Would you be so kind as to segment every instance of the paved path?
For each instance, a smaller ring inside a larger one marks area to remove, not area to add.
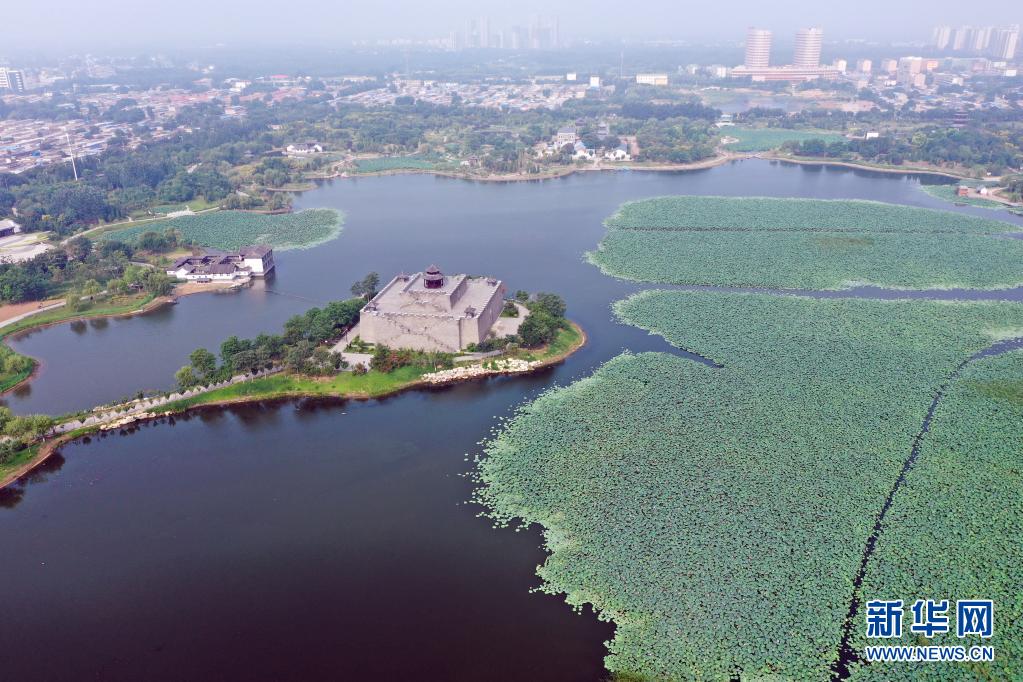
[[[0,323],[0,328],[6,327],[22,320],[41,313],[47,311],[59,308],[66,305],[65,301],[61,301],[47,306],[40,307],[10,318]]]

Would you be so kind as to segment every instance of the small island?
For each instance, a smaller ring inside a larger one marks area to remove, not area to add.
[[[261,334],[251,340],[231,336],[222,342],[217,355],[205,348],[196,349],[175,376],[178,390],[157,394],[139,394],[130,400],[60,417],[16,417],[0,413],[0,420],[14,420],[21,437],[7,441],[0,457],[0,488],[7,485],[48,458],[61,444],[94,432],[120,431],[136,423],[180,413],[198,407],[291,398],[372,399],[419,387],[433,387],[492,376],[530,373],[558,363],[583,346],[587,338],[580,327],[566,318],[566,302],[557,294],[519,291],[509,298],[503,281],[488,276],[446,275],[435,265],[419,273],[397,275],[380,289],[378,273],[371,273],[351,287],[352,298],[336,301],[288,319],[281,334]]]

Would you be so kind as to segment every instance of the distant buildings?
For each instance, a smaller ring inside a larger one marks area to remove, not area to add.
[[[636,75],[635,80],[636,83],[642,85],[667,86],[669,83],[668,75],[665,73],[641,73]]]
[[[23,92],[25,89],[25,80],[23,71],[3,67],[0,67],[0,90],[7,90],[15,92]]]
[[[423,272],[395,277],[362,308],[358,330],[361,339],[372,344],[426,351],[456,352],[486,339],[503,308],[506,288],[500,280],[487,277],[471,277],[464,274],[446,276],[434,265]]]
[[[314,140],[309,140],[304,142],[290,143],[285,149],[286,154],[290,156],[305,156],[323,152],[323,147]]]
[[[796,38],[793,66],[800,69],[810,69],[820,66],[823,33],[820,28],[807,28],[798,30]]]
[[[513,26],[503,30],[494,30],[488,17],[482,16],[467,20],[463,31],[452,34],[450,42],[453,49],[472,49],[481,48],[523,50],[557,49],[561,47],[560,24],[558,17],[546,19],[534,15],[528,26]]]
[[[165,273],[182,280],[204,282],[221,281],[228,281],[250,277],[264,277],[275,268],[272,248],[264,245],[244,247],[236,252],[224,252],[207,248],[202,255],[179,258]]]
[[[939,50],[951,49],[956,52],[967,52],[979,55],[984,55],[999,59],[1010,60],[1015,58],[1019,43],[1020,25],[1013,25],[1006,27],[990,27],[960,26],[954,28],[950,26],[938,26],[933,29],[931,44]]]
[[[748,69],[763,69],[769,67],[770,63],[770,57],[772,34],[770,30],[751,27],[747,30],[745,57],[744,65]]]
[[[769,81],[807,81],[817,79],[832,79],[838,77],[842,71],[832,66],[820,66],[823,31],[819,28],[811,28],[801,29],[796,36],[795,55],[792,66],[770,66],[770,54],[772,34],[769,30],[750,27],[747,32],[745,58],[744,64],[731,70],[731,77],[747,77],[756,82]]]
[[[578,129],[574,126],[566,126],[559,129],[555,136],[554,143],[556,148],[560,149],[568,144],[573,145],[578,141]]]

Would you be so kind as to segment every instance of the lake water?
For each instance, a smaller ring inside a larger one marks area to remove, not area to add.
[[[494,531],[470,504],[469,461],[500,417],[546,388],[579,379],[622,350],[668,350],[663,340],[612,320],[610,303],[644,287],[605,277],[582,258],[603,236],[602,222],[622,201],[666,194],[764,195],[870,199],[949,209],[917,188],[918,179],[849,170],[747,161],[688,173],[592,173],[535,183],[475,183],[418,175],[339,180],[297,198],[296,207],[335,207],[348,215],[341,238],[313,249],[277,253],[277,277],[235,294],[193,296],[147,316],[50,327],[13,341],[14,348],[44,362],[38,378],[4,399],[16,412],[65,412],[120,398],[141,388],[166,389],[195,346],[216,348],[225,337],[278,330],[289,316],[348,294],[349,285],[373,269],[384,278],[436,262],[446,271],[494,275],[514,289],[559,292],[591,338],[587,346],[562,365],[529,377],[497,379],[366,402],[295,402],[214,410],[64,447],[60,456],[0,495],[0,566],[5,614],[0,623],[0,669],[8,679],[344,679],[597,680],[603,675],[602,658],[613,628],[586,612],[577,616],[557,597],[529,593],[543,557],[538,532]],[[1006,217],[980,209],[962,208],[967,214]]]

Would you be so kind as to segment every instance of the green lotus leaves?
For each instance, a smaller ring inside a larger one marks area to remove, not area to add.
[[[957,303],[839,299],[703,292],[656,291],[641,293],[614,306],[619,317],[723,364],[720,370],[666,353],[624,354],[609,361],[592,376],[548,393],[521,409],[488,446],[478,468],[478,499],[500,523],[516,520],[543,525],[550,556],[538,571],[548,592],[565,593],[569,604],[591,603],[618,626],[606,661],[609,670],[676,679],[725,679],[739,671],[744,679],[774,674],[793,679],[828,679],[835,656],[865,541],[936,392],[963,360],[990,344],[997,331],[1021,326],[1023,306],[1007,303]],[[1010,587],[1018,572],[1001,562],[984,569]],[[950,523],[950,528],[967,533],[971,526]],[[884,584],[885,594],[901,586]]]
[[[608,233],[589,259],[609,275],[632,280],[676,284],[821,289],[840,289],[863,283],[896,288],[998,288],[1023,284],[1023,240],[1006,238],[1005,234],[1019,229],[1010,223],[954,213],[862,201],[839,201],[792,199],[703,197],[665,197],[628,203],[607,221]]]

